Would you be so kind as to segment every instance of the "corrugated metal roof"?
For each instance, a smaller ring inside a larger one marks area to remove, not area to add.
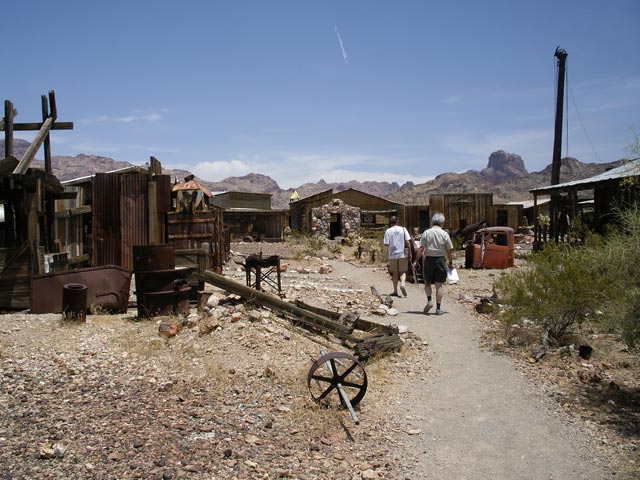
[[[189,180],[189,181],[173,185],[172,191],[191,190],[199,190],[203,192],[208,198],[212,197],[212,193],[206,187],[201,185],[194,180]]]
[[[509,202],[505,205],[522,205],[523,209],[531,208],[535,205],[533,200],[527,200],[525,201],[517,201]],[[538,198],[537,201],[537,205],[542,205],[547,203],[550,202],[550,198],[546,197],[548,198]]]
[[[105,172],[99,172],[102,173],[119,173],[140,172],[147,173],[148,169],[144,167],[136,166],[132,165],[132,166],[125,167]],[[62,186],[71,185],[85,183],[91,179],[95,178],[96,174],[85,176],[72,179],[61,182]]]
[[[640,176],[640,159],[635,159],[618,167],[589,178],[542,187],[530,190],[530,192],[545,192],[560,189],[577,187],[583,185],[596,184],[601,182],[620,179],[631,176]]]

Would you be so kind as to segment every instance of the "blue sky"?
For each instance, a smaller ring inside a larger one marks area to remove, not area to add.
[[[168,168],[185,168],[212,182],[253,172],[271,176],[283,189],[317,181],[373,180],[421,183],[441,173],[485,168],[490,153],[499,149],[521,155],[529,172],[540,170],[551,162],[555,100],[555,49],[558,45],[568,51],[568,124],[562,152],[585,162],[606,162],[624,157],[640,128],[640,2],[636,0],[526,1],[374,1],[216,1],[112,0],[108,2],[20,0],[3,4],[3,73],[0,77],[0,97],[12,100],[19,113],[17,123],[40,119],[40,95],[55,89],[60,120],[75,122],[75,130],[54,132],[52,142],[53,155],[95,154],[143,165],[153,154]],[[20,131],[15,137],[31,139]]]

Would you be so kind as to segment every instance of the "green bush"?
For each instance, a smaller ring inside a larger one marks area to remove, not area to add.
[[[544,337],[552,343],[561,343],[570,327],[581,324],[584,320],[594,315],[606,299],[606,286],[595,267],[588,262],[583,261],[583,256],[579,250],[562,246],[548,245],[543,251],[532,255],[528,268],[514,271],[499,278],[495,286],[503,303],[506,307],[502,313],[504,321],[509,325],[520,323],[524,318],[542,327]]]
[[[563,245],[548,244],[542,252],[532,254],[526,268],[512,271],[501,276],[495,285],[503,304],[502,319],[508,326],[529,320],[541,327],[543,344],[550,343],[560,344],[573,326],[578,326],[587,319],[599,323],[604,327],[619,331],[630,345],[634,345],[640,336],[640,276],[637,271],[637,266],[640,262],[640,208],[636,205],[631,208],[617,212],[617,229],[610,229],[605,236],[589,235],[582,246],[574,247]]]

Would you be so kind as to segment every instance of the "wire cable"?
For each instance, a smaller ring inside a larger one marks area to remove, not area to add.
[[[583,130],[588,141],[595,156],[598,160],[598,162],[603,163],[595,148],[589,135],[581,115],[574,97],[573,92],[567,78],[567,86],[575,109]]]

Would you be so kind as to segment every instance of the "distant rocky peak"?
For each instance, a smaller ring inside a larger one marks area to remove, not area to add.
[[[502,150],[498,150],[490,155],[487,167],[480,172],[481,176],[493,182],[498,182],[522,177],[529,174],[520,155],[506,152]]]

